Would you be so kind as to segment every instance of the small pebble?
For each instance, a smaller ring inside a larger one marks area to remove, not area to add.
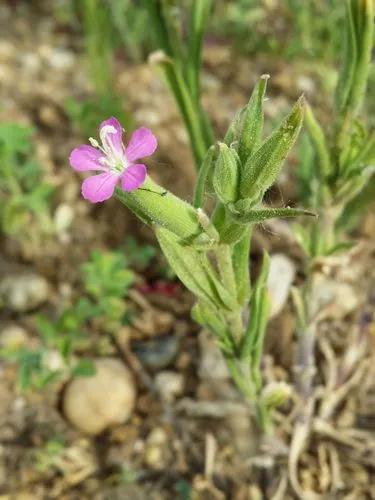
[[[172,371],[162,371],[156,375],[154,380],[156,388],[162,398],[166,401],[173,401],[177,397],[182,394],[184,386],[184,380],[183,376],[179,373]]]
[[[179,341],[177,337],[173,336],[165,336],[146,341],[137,341],[132,344],[132,350],[144,366],[152,370],[159,370],[167,367],[173,362],[178,352],[179,346]]]
[[[229,372],[224,358],[213,336],[205,330],[202,330],[199,335],[198,340],[200,348],[200,361],[198,371],[198,373],[201,379],[225,380],[229,379]]]
[[[70,226],[74,218],[74,211],[72,207],[65,203],[61,203],[56,209],[54,215],[54,222],[55,228],[57,233],[60,234],[66,231]]]
[[[166,465],[167,457],[168,449],[167,451],[168,436],[166,432],[163,428],[157,427],[152,430],[148,436],[146,442],[144,457],[145,463],[151,468],[157,470],[163,469]]]
[[[311,296],[310,306],[313,313],[322,313],[322,310],[325,309],[325,316],[336,319],[342,319],[347,315],[355,311],[359,305],[359,297],[354,288],[347,283],[340,282],[317,273],[314,277]]]
[[[28,273],[26,274],[8,275],[0,282],[0,304],[15,312],[26,312],[37,308],[47,301],[49,290],[48,282],[44,277],[33,273]]]
[[[96,375],[88,377],[77,377],[68,384],[63,397],[63,410],[66,417],[76,428],[85,433],[93,435],[99,434],[111,425],[124,423],[128,420],[134,409],[136,394],[136,389],[132,374],[121,361],[113,358],[102,358],[94,360]]]
[[[296,269],[294,262],[283,254],[273,254],[270,259],[270,268],[267,282],[267,286],[271,297],[271,307],[270,316],[271,318],[279,314],[286,304],[291,286],[294,280]]]
[[[20,347],[26,344],[28,339],[28,334],[26,330],[22,327],[15,324],[11,324],[4,327],[0,332],[0,346],[3,348],[9,348],[11,349]]]

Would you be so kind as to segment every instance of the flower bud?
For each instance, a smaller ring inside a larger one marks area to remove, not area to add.
[[[215,192],[219,199],[224,205],[236,201],[238,194],[239,168],[240,161],[236,152],[223,143],[218,143],[220,149],[215,168],[213,179],[213,184]]]
[[[263,390],[261,394],[261,399],[263,403],[266,407],[270,409],[278,407],[284,403],[290,398],[292,391],[291,386],[283,382],[272,382],[267,385]]]
[[[240,189],[241,193],[241,198],[248,198],[252,200],[256,199],[270,187],[275,181],[281,169],[283,163],[286,157],[293,146],[299,133],[302,124],[304,111],[304,100],[302,96],[294,106],[289,114],[280,125],[263,143],[252,155],[247,161],[243,168],[243,172]]]

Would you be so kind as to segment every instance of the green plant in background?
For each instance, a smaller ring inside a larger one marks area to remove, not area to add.
[[[135,238],[129,235],[126,239],[123,245],[121,245],[121,251],[127,256],[127,260],[132,263],[132,268],[142,271],[146,269],[153,258],[156,256],[157,252],[156,248],[154,246],[145,244],[139,244]]]
[[[134,62],[140,62],[144,60],[146,55],[151,47],[151,35],[148,26],[148,17],[145,8],[136,0],[108,0],[108,6],[110,14],[110,19],[112,24],[116,31],[119,41],[124,49],[127,58]]]
[[[172,0],[142,0],[143,4],[149,15],[149,21],[158,46],[161,50],[151,55],[151,61],[159,66],[170,89],[173,94],[189,135],[192,150],[198,170],[207,150],[214,141],[211,126],[200,102],[200,76],[202,45],[204,29],[211,7],[211,0],[192,0],[190,8],[190,17],[186,41],[183,33],[182,16],[182,3]]]
[[[65,110],[71,121],[74,128],[83,135],[88,136],[93,135],[98,123],[102,118],[104,116],[116,114],[121,118],[124,124],[130,124],[131,122],[129,115],[123,110],[122,106],[121,99],[113,94],[112,91],[105,95],[81,100],[78,100],[71,97],[65,100]]]
[[[103,331],[110,333],[115,333],[120,326],[126,311],[126,305],[124,298],[133,282],[135,277],[133,272],[127,268],[127,262],[123,253],[115,252],[110,252],[104,253],[97,251],[93,251],[89,261],[83,265],[81,270],[84,282],[84,289],[94,303],[98,315],[102,317]]]
[[[283,2],[271,2],[255,0],[217,0],[214,5],[214,11],[211,23],[215,32],[232,40],[237,50],[243,53],[258,55],[265,52],[278,55],[282,54],[286,58],[293,58],[298,57],[328,61],[334,59],[341,42],[339,26],[342,22],[344,11],[344,2],[340,0],[332,0],[328,3],[324,0],[287,0]],[[270,19],[278,20],[270,24]]]
[[[94,84],[97,94],[101,96],[111,93],[113,89],[113,39],[108,9],[102,0],[83,0],[80,9],[81,9],[84,37],[85,48],[89,67],[90,79]]]
[[[35,450],[35,467],[39,472],[44,473],[55,469],[59,470],[58,464],[59,465],[63,454],[66,449],[66,445],[65,441],[62,437],[57,435],[44,443],[40,447]]]
[[[45,235],[53,234],[54,228],[50,213],[50,204],[54,189],[51,185],[44,181],[41,169],[34,157],[32,141],[33,129],[13,123],[0,124],[0,230],[6,234],[13,236],[23,241],[35,242]]]
[[[369,204],[374,201],[375,188],[373,163],[375,159],[375,133],[361,120],[361,110],[364,99],[370,67],[370,62],[373,43],[373,23],[374,9],[372,0],[346,0],[346,16],[344,57],[339,75],[330,127],[324,127],[320,124],[312,108],[307,105],[305,122],[307,130],[303,151],[302,169],[299,174],[303,194],[306,202],[318,213],[319,217],[316,224],[295,225],[295,230],[300,244],[306,255],[306,281],[304,287],[294,292],[295,303],[299,321],[295,368],[297,375],[296,384],[303,401],[302,417],[295,429],[290,456],[290,468],[300,454],[309,433],[314,409],[313,381],[315,372],[315,342],[318,330],[319,312],[314,305],[313,294],[317,260],[328,262],[327,257],[347,250],[353,246],[353,242],[347,240],[347,233],[354,218],[365,211]],[[298,491],[298,485],[295,480],[294,488]]]
[[[345,6],[343,0],[331,0],[329,3],[324,0],[305,0],[303,3],[298,0],[287,0],[284,7],[286,10],[285,14],[289,25],[293,26],[293,34],[285,50],[286,57],[301,57],[306,58],[306,54],[312,59],[319,59],[319,61],[331,61],[335,59],[342,42],[340,27],[343,21]]]
[[[66,111],[74,126],[84,135],[93,135],[97,122],[101,120],[103,116],[117,114],[126,126],[131,126],[131,117],[124,109],[123,100],[115,94],[113,78],[114,55],[116,46],[116,37],[112,27],[115,5],[121,2],[112,2],[108,5],[101,0],[83,0],[76,8],[82,23],[84,38],[84,44],[89,75],[96,95],[92,98],[81,100],[70,98],[66,100],[65,105]]]
[[[89,261],[82,265],[81,272],[83,283],[84,296],[72,305],[64,306],[61,311],[56,317],[52,319],[39,313],[34,319],[35,327],[39,335],[39,346],[32,349],[22,346],[3,348],[0,352],[1,357],[16,363],[18,367],[18,385],[22,390],[31,389],[42,389],[50,383],[72,376],[90,376],[94,374],[94,367],[89,359],[78,359],[76,353],[91,346],[90,335],[90,327],[95,320],[95,328],[99,329],[101,333],[114,335],[124,322],[127,309],[125,300],[129,289],[134,281],[134,273],[130,270],[123,254],[116,252],[101,252],[96,250],[91,253]]]
[[[350,243],[345,239],[346,221],[351,221],[351,206],[358,212],[362,205],[362,211],[371,200],[368,190],[373,186],[373,163],[375,156],[375,134],[361,120],[360,115],[368,79],[373,38],[373,5],[371,0],[347,0],[346,43],[343,63],[339,77],[336,92],[335,114],[332,121],[332,126],[326,130],[321,126],[311,107],[307,105],[306,114],[306,123],[308,140],[305,144],[302,162],[303,169],[298,173],[301,180],[304,199],[320,215],[318,223],[313,225],[295,226],[301,244],[307,256],[311,259],[321,256],[327,256],[346,248]],[[364,188],[366,195],[362,195]]]

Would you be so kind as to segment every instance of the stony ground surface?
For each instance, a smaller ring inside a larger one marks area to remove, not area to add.
[[[175,282],[160,290],[152,287],[158,271],[146,269],[129,295],[129,307],[136,312],[133,324],[119,332],[117,345],[103,343],[94,326],[92,334],[99,344],[95,353],[82,351],[82,356],[116,358],[131,367],[130,384],[135,406],[126,424],[116,423],[116,409],[112,412],[113,425],[94,437],[79,431],[65,419],[61,408],[66,386],[57,383],[41,393],[21,393],[16,386],[16,367],[9,362],[0,363],[0,499],[169,499],[296,499],[295,490],[315,490],[316,498],[357,500],[375,498],[374,385],[375,324],[374,313],[374,214],[368,214],[356,234],[360,243],[347,256],[319,263],[313,295],[322,310],[318,326],[316,389],[313,402],[316,416],[310,433],[301,451],[291,444],[301,410],[296,394],[276,416],[276,435],[261,443],[246,408],[231,384],[225,365],[211,337],[193,324],[188,316],[192,298]],[[93,93],[82,60],[81,38],[51,17],[48,10],[36,13],[35,8],[16,10],[4,3],[0,7],[0,122],[14,121],[35,127],[36,154],[47,180],[57,187],[52,213],[68,213],[71,223],[52,239],[27,245],[2,236],[0,259],[0,291],[8,300],[0,315],[0,344],[17,341],[26,346],[38,345],[38,334],[31,319],[36,311],[52,315],[63,300],[77,298],[77,269],[93,248],[113,248],[123,241],[123,234],[134,234],[142,241],[152,241],[151,234],[113,201],[102,207],[92,207],[79,198],[79,178],[68,168],[67,158],[72,147],[83,139],[72,128],[63,104],[67,97],[85,98]],[[264,58],[253,62],[236,60],[226,45],[208,44],[205,56],[204,103],[212,117],[219,137],[236,110],[243,104],[258,74],[271,73],[271,98],[266,110],[268,119],[275,119],[302,90],[319,104],[319,74],[301,66],[297,69]],[[137,123],[152,127],[159,137],[159,152],[150,165],[150,174],[188,200],[195,177],[185,132],[173,103],[154,71],[147,64],[130,65],[119,56],[116,65],[116,89]],[[280,223],[261,228],[255,236],[253,255],[255,264],[263,247],[273,255],[274,318],[270,323],[263,375],[267,381],[292,381],[293,347],[296,327],[292,308],[287,299],[289,285],[302,283],[301,256],[286,224]],[[291,200],[295,195],[292,172],[293,157],[290,172],[282,177],[276,196]],[[107,387],[104,381],[102,393],[97,385],[98,405],[106,406]],[[55,441],[64,443],[62,447],[50,446]]]

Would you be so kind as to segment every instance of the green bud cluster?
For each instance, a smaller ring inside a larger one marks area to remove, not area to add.
[[[303,96],[298,100],[289,114],[267,139],[262,141],[262,135],[264,118],[263,105],[269,75],[263,75],[255,87],[247,105],[235,118],[229,127],[224,142],[218,142],[217,152],[212,181],[214,191],[223,208],[217,207],[214,222],[220,234],[221,241],[225,243],[233,243],[239,240],[246,229],[242,226],[262,221],[274,217],[288,217],[310,213],[299,210],[287,208],[275,209],[268,209],[261,206],[262,201],[265,193],[275,181],[281,170],[284,160],[293,146],[301,128],[303,120],[305,103]]]

